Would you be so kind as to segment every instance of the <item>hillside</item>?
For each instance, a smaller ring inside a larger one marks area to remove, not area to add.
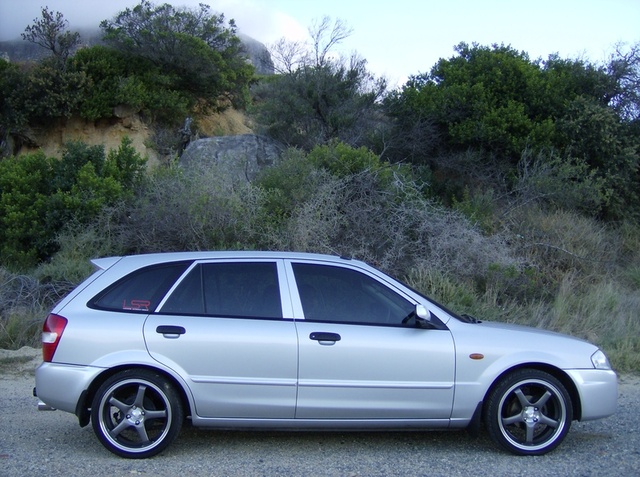
[[[23,130],[18,138],[7,136],[8,147],[17,154],[23,154],[39,150],[50,156],[59,156],[64,144],[70,141],[81,141],[89,145],[103,145],[106,150],[117,148],[125,135],[131,139],[133,147],[152,164],[166,160],[166,155],[157,145],[154,135],[167,133],[158,130],[135,111],[123,107],[114,109],[112,118],[93,121],[83,119],[76,115],[47,122],[46,125],[32,126]],[[242,111],[230,108],[220,113],[206,113],[197,118],[194,125],[199,137],[246,134],[252,132]],[[37,62],[51,54],[47,50],[33,43],[19,39],[0,42],[0,58],[15,64],[28,64]],[[250,61],[258,74],[265,75],[273,74],[273,66],[270,62],[268,51],[263,44],[246,35],[239,35],[241,41]],[[99,29],[90,30],[86,29],[79,31],[82,40],[79,48],[85,48],[101,44],[101,33]]]
[[[132,145],[140,155],[147,158],[150,165],[165,162],[168,158],[163,152],[158,150],[153,140],[154,128],[142,120],[139,114],[119,108],[111,120],[90,121],[77,117],[55,121],[45,127],[31,128],[24,133],[26,139],[17,154],[20,155],[41,150],[48,156],[59,157],[65,144],[72,141],[80,141],[90,145],[102,145],[106,150],[117,149],[123,138],[127,137],[132,140]],[[253,133],[247,119],[241,111],[230,108],[220,113],[211,113],[197,118],[197,131],[199,137],[247,134]]]

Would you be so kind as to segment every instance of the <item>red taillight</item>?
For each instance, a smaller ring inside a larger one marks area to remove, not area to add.
[[[54,314],[50,314],[45,321],[43,327],[42,337],[43,361],[47,362],[51,362],[63,332],[67,324],[67,319],[61,316]]]

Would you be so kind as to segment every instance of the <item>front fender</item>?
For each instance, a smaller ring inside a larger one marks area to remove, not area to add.
[[[486,355],[481,359],[473,359],[466,355],[458,356],[456,361],[457,365],[456,374],[456,389],[452,414],[452,419],[462,419],[472,415],[479,402],[483,401],[487,393],[495,382],[503,375],[513,369],[530,366],[531,367],[553,368],[564,374],[570,376],[561,365],[569,365],[557,355],[544,352],[537,352],[533,357],[531,352],[520,352],[501,356]]]

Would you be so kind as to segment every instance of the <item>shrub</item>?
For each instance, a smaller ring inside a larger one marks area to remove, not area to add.
[[[144,161],[131,145],[131,141],[126,137],[117,151],[111,151],[106,158],[102,146],[88,146],[82,143],[68,143],[61,159],[47,158],[42,152],[4,160],[0,164],[0,222],[3,226],[0,232],[0,257],[4,263],[15,268],[30,268],[51,257],[57,249],[56,234],[72,221],[87,223],[105,207],[130,197],[131,191],[137,184],[144,168]]]
[[[14,111],[20,111],[19,115],[24,121],[21,126],[28,124],[42,124],[52,119],[65,117],[69,117],[78,110],[87,86],[87,77],[81,72],[66,71],[44,62],[25,72],[15,84],[15,88],[10,91],[6,100],[11,106]]]
[[[562,158],[552,154],[538,153],[534,158],[531,150],[525,150],[518,165],[516,183],[514,189],[517,203],[522,203],[526,204],[535,203],[545,206],[584,213],[596,217],[601,213],[608,204],[611,198],[611,192],[604,178],[598,174],[597,170],[590,167],[585,160],[577,158]]]
[[[52,192],[50,180],[52,176],[52,162],[41,152],[15,158],[11,158],[0,161],[0,245],[0,257],[3,263],[19,267],[32,265],[53,251],[50,233],[47,222],[47,216],[50,212],[48,202]]]
[[[5,269],[0,267],[0,348],[9,349],[17,349],[25,345],[38,346],[40,341],[40,334],[42,330],[42,323],[48,311],[69,289],[66,285],[53,282],[43,283],[31,276],[12,273]]]
[[[139,188],[138,199],[119,216],[118,240],[126,252],[148,252],[211,249],[254,248],[262,210],[263,197],[261,191],[250,183],[230,180],[219,167],[209,165],[205,167],[185,169],[175,166],[154,170]]]
[[[513,210],[510,219],[510,230],[514,237],[512,245],[518,253],[552,283],[558,284],[567,272],[576,272],[587,281],[594,277],[615,274],[620,266],[624,266],[620,234],[613,228],[608,228],[596,219],[583,216],[574,212],[561,210],[545,211],[535,207]]]
[[[90,120],[112,117],[114,108],[121,105],[125,105],[137,111],[142,111],[151,118],[174,125],[177,118],[182,118],[188,115],[188,110],[194,103],[194,99],[190,97],[190,93],[175,87],[176,77],[160,68],[149,60],[138,56],[129,55],[100,45],[78,51],[70,63],[73,70],[85,75],[89,85],[79,107],[80,116]]]
[[[451,270],[455,276],[474,279],[485,274],[490,263],[511,264],[518,263],[511,256],[503,239],[496,237],[486,237],[459,213],[447,210],[424,198],[421,185],[413,181],[404,170],[385,166],[363,150],[346,149],[346,164],[341,165],[340,148],[322,147],[311,152],[306,160],[317,167],[312,168],[300,158],[289,158],[262,177],[260,184],[271,186],[269,197],[277,199],[277,213],[286,210],[280,233],[271,246],[295,250],[325,252],[356,257],[370,262],[392,273],[400,273],[424,262],[440,270]],[[287,171],[300,174],[288,179],[293,186],[284,190],[276,188],[279,183],[287,183]]]

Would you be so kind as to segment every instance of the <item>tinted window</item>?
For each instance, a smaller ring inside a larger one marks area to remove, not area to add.
[[[108,288],[90,303],[90,307],[112,310],[141,311],[153,311],[173,284],[186,269],[190,262],[175,262],[168,264],[158,265],[142,268],[128,275]]]
[[[237,317],[282,318],[282,312],[276,264],[267,262],[249,263],[241,262],[239,263],[219,263],[201,264],[194,268],[170,296],[162,309],[164,313]]]
[[[381,283],[367,275],[351,269],[321,265],[296,263],[292,264],[306,320],[334,322],[351,322],[375,324],[401,324],[403,319],[415,309],[414,305]]]

